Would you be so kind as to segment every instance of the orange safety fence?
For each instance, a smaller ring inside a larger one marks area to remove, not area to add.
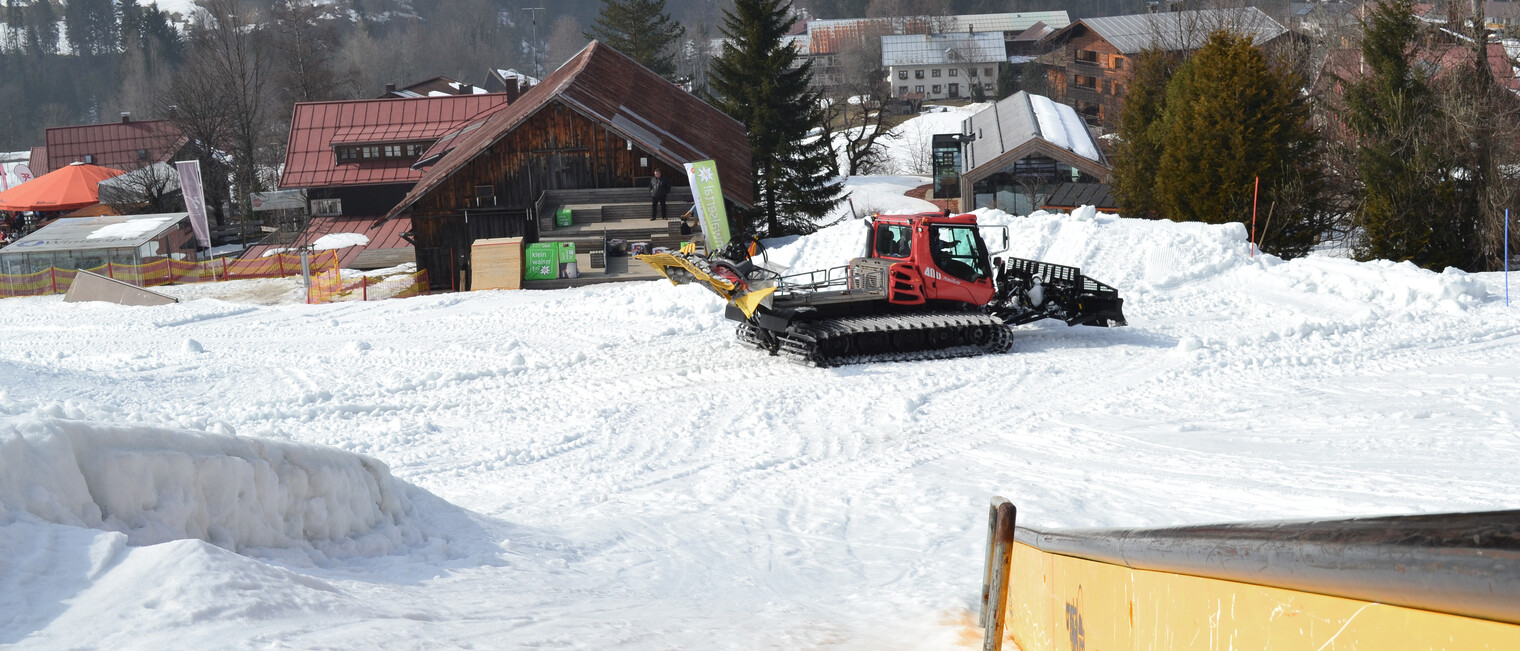
[[[85,270],[143,287],[253,278],[274,278],[300,275],[300,254],[281,254],[249,260],[221,258],[199,262],[164,259],[141,265],[110,263]],[[27,274],[0,274],[0,297],[40,296],[67,292],[76,274],[74,269],[52,268]],[[338,268],[338,259],[335,251],[324,251],[309,258],[309,268],[314,275]]]
[[[307,303],[311,304],[332,302],[343,289],[342,279],[337,268],[331,268],[319,274],[313,274],[307,292]]]
[[[330,273],[325,273],[320,277],[314,276],[311,287],[308,291],[308,303],[326,303],[342,301],[372,301],[370,288],[383,282],[393,285],[397,282],[386,276],[361,276],[356,280],[344,283],[335,268]],[[376,296],[373,300],[384,298],[402,298],[423,295],[429,293],[426,269],[403,277],[405,285],[401,290],[387,296]]]

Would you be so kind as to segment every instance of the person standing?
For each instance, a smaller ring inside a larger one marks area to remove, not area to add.
[[[650,186],[652,198],[651,220],[668,219],[666,209],[666,198],[670,189],[670,185],[662,176],[661,170],[657,169],[653,173]]]

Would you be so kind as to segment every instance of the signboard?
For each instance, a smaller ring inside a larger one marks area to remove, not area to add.
[[[33,177],[28,165],[24,163],[16,163],[12,164],[0,164],[0,190],[6,190],[12,187],[15,187],[32,179]]]
[[[176,161],[175,166],[179,176],[180,187],[195,235],[199,246],[204,249],[210,249],[209,229],[201,179],[200,165],[198,159],[189,161]]]
[[[252,193],[252,207],[255,212],[281,210],[303,210],[307,207],[305,192],[301,190],[288,190],[284,191],[259,192]]]
[[[704,160],[684,164],[692,190],[696,209],[706,238],[707,250],[711,252],[716,251],[727,245],[731,237],[716,164],[714,160]]]

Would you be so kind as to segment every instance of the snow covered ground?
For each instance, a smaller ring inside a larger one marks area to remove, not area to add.
[[[1517,507],[1520,494],[1520,305],[1506,307],[1502,275],[1425,272],[1406,264],[1315,257],[1289,262],[1249,254],[1241,227],[1041,214],[1020,218],[989,212],[983,222],[1010,225],[1016,255],[1075,265],[1121,290],[1130,327],[1109,330],[1042,323],[1018,328],[1013,353],[974,359],[809,369],[738,346],[718,300],[700,288],[656,281],[541,292],[483,292],[365,303],[253,305],[227,295],[139,309],[45,297],[0,300],[0,647],[196,648],[200,647],[973,649],[987,500],[1000,493],[1019,505],[1021,524],[1044,527],[1129,526]],[[771,251],[794,268],[840,264],[864,242],[859,221],[848,221]]]

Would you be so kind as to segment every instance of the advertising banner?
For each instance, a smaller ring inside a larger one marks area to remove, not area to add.
[[[179,176],[180,186],[193,229],[199,246],[206,249],[210,248],[209,228],[201,178],[199,160],[176,161],[175,166]]]
[[[731,237],[716,164],[714,160],[704,160],[684,164],[692,190],[698,217],[701,221],[709,253],[720,249],[730,241]]]

